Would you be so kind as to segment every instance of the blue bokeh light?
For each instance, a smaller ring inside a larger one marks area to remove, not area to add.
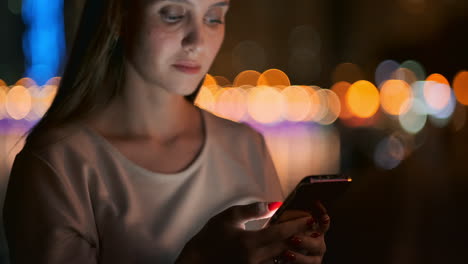
[[[59,75],[60,67],[64,56],[65,48],[63,17],[63,0],[23,0],[22,15],[26,28],[23,40],[23,49],[26,60],[26,71],[25,75],[33,79],[40,85],[44,84],[48,80],[53,77]]]

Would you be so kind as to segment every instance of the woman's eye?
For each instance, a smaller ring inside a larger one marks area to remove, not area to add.
[[[185,16],[186,15],[186,11],[184,7],[180,6],[174,6],[167,6],[162,8],[159,12],[162,20],[167,23],[169,24],[173,24],[178,22],[182,20]]]
[[[222,18],[205,18],[205,23],[210,24],[224,24],[224,20],[223,22]]]
[[[224,13],[222,9],[218,8],[210,11],[205,17],[205,23],[208,24],[224,24]]]

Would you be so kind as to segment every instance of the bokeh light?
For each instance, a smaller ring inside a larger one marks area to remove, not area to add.
[[[7,91],[8,90],[4,89],[4,86],[0,86],[0,120],[1,120],[7,117],[6,105],[7,95]]]
[[[358,117],[363,118],[368,118],[374,115],[377,111],[379,107],[380,101],[379,97],[379,93],[376,87],[371,83],[367,81],[361,80],[363,81],[358,81],[351,85],[346,96],[346,100],[349,107],[353,114]]]
[[[382,84],[380,94],[381,104],[384,111],[389,114],[394,116],[406,113],[411,105],[412,99],[413,97],[411,88],[409,84],[404,81],[400,80],[389,80]],[[406,105],[406,108],[402,107]]]
[[[417,80],[424,80],[426,77],[426,72],[424,68],[419,62],[412,60],[407,60],[401,64],[400,68],[405,68],[411,71],[415,76]]]
[[[217,85],[217,81],[216,80],[212,75],[208,74],[206,74],[204,81],[203,86],[207,86],[208,88],[208,86]]]
[[[282,86],[286,87],[291,85],[289,78],[284,72],[278,69],[271,69],[262,73],[258,80],[257,86]]]
[[[447,84],[431,81],[426,81],[424,87],[424,97],[426,102],[430,109],[429,108],[430,113],[435,113],[445,108],[448,104],[450,99],[451,93],[451,89]]]
[[[393,60],[385,60],[378,65],[375,72],[375,82],[377,86],[379,86],[386,81],[392,79],[392,76],[395,71],[400,67],[399,63]]]
[[[407,132],[411,134],[416,134],[421,131],[424,127],[427,121],[427,115],[425,112],[425,108],[424,103],[419,100],[418,98],[414,98],[412,102],[407,102],[408,106],[410,103],[411,105],[406,113],[399,116],[399,121],[402,128]]]
[[[29,92],[25,87],[21,86],[15,86],[7,94],[5,106],[6,106],[6,110],[9,116],[14,119],[19,120],[23,119],[29,112],[31,110],[32,100],[31,96]]]
[[[459,102],[464,105],[468,105],[468,71],[460,71],[455,77],[453,83],[453,87],[456,97],[458,101]]]
[[[378,143],[375,150],[374,155],[374,160],[377,165],[383,169],[388,170],[393,169],[398,166],[405,156],[405,149],[404,145],[401,140],[397,137],[393,135],[385,138]]]
[[[411,70],[406,68],[401,68],[401,67],[395,71],[392,75],[392,79],[400,80],[404,81],[409,84],[411,84],[417,81],[418,81],[418,79],[415,73]]]
[[[305,120],[309,114],[312,107],[312,103],[310,99],[310,91],[306,87],[300,86],[289,86],[281,92],[285,99],[286,103],[285,111],[284,115],[285,119],[294,122],[300,122]]]
[[[245,85],[247,85],[256,86],[261,75],[261,73],[257,71],[249,70],[247,70],[242,72],[237,75],[234,81],[233,86],[238,87]]]
[[[232,82],[227,78],[223,76],[214,76],[214,80],[215,79],[217,84],[222,87],[231,86],[232,86]]]
[[[223,117],[231,120],[237,122],[241,122],[244,118],[247,111],[247,93],[244,89],[238,88],[223,88],[225,89],[220,89],[215,97],[216,104],[215,109],[216,113]]]
[[[341,107],[339,118],[344,119],[348,119],[352,117],[353,117],[353,115],[350,109],[346,100],[346,95],[351,85],[349,82],[342,81],[337,83],[336,83],[332,86],[331,90],[336,93],[340,101]]]
[[[318,91],[317,92],[317,93],[322,102],[323,108],[325,111],[323,115],[317,122],[323,125],[329,125],[335,122],[339,116],[341,111],[341,105],[340,100],[336,93],[331,90],[327,89],[322,89]]]
[[[347,81],[345,82],[353,83],[364,79],[364,75],[361,69],[358,65],[351,63],[340,63],[334,70],[332,74],[332,82],[335,83],[342,81]]]
[[[267,86],[260,86],[253,88],[249,91],[247,105],[248,103],[248,111],[251,117],[257,122],[264,124],[273,124],[282,121],[282,117],[284,112],[285,105],[284,98],[281,93],[278,89],[273,87]]]
[[[194,104],[199,107],[208,111],[213,112],[214,112],[215,108],[215,95],[219,89],[221,89],[222,88],[216,85],[211,85],[209,86],[202,86],[195,100]]]

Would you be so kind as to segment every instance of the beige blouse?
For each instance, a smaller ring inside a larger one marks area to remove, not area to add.
[[[180,173],[172,174],[155,173],[138,166],[120,153],[107,141],[90,128],[77,124],[49,133],[50,142],[42,147],[26,146],[16,157],[9,180],[4,209],[5,229],[12,263],[58,264],[125,263],[173,263],[184,246],[204,225],[211,217],[233,205],[246,204],[257,201],[283,201],[283,196],[276,172],[262,136],[246,125],[225,120],[203,111],[204,124],[207,135],[202,151],[189,167]]]

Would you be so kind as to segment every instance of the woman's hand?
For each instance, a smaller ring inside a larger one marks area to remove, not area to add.
[[[192,263],[229,263],[244,264],[271,263],[275,256],[282,255],[291,247],[291,243],[290,239],[295,235],[302,234],[306,234],[312,231],[317,227],[312,217],[303,217],[278,224],[272,225],[260,230],[254,231],[248,231],[244,229],[245,222],[270,216],[272,212],[268,210],[268,203],[255,203],[248,205],[231,207],[210,219],[200,232],[191,239],[185,246],[176,262],[177,264]],[[306,238],[302,236],[303,241],[302,245],[307,249],[316,254],[321,254],[322,248],[323,235],[316,238]],[[296,254],[297,261],[302,261],[305,259],[310,263],[309,259],[314,257],[311,257]],[[322,234],[327,230],[323,229]]]
[[[311,215],[315,221],[311,229],[305,232],[293,236],[289,239],[290,249],[281,256],[276,257],[274,263],[281,263],[316,264],[320,264],[326,251],[326,244],[324,238],[325,233],[327,232],[330,226],[330,218],[324,206],[320,202],[316,202],[315,205],[316,210],[312,214],[303,212],[302,215],[307,214]]]

